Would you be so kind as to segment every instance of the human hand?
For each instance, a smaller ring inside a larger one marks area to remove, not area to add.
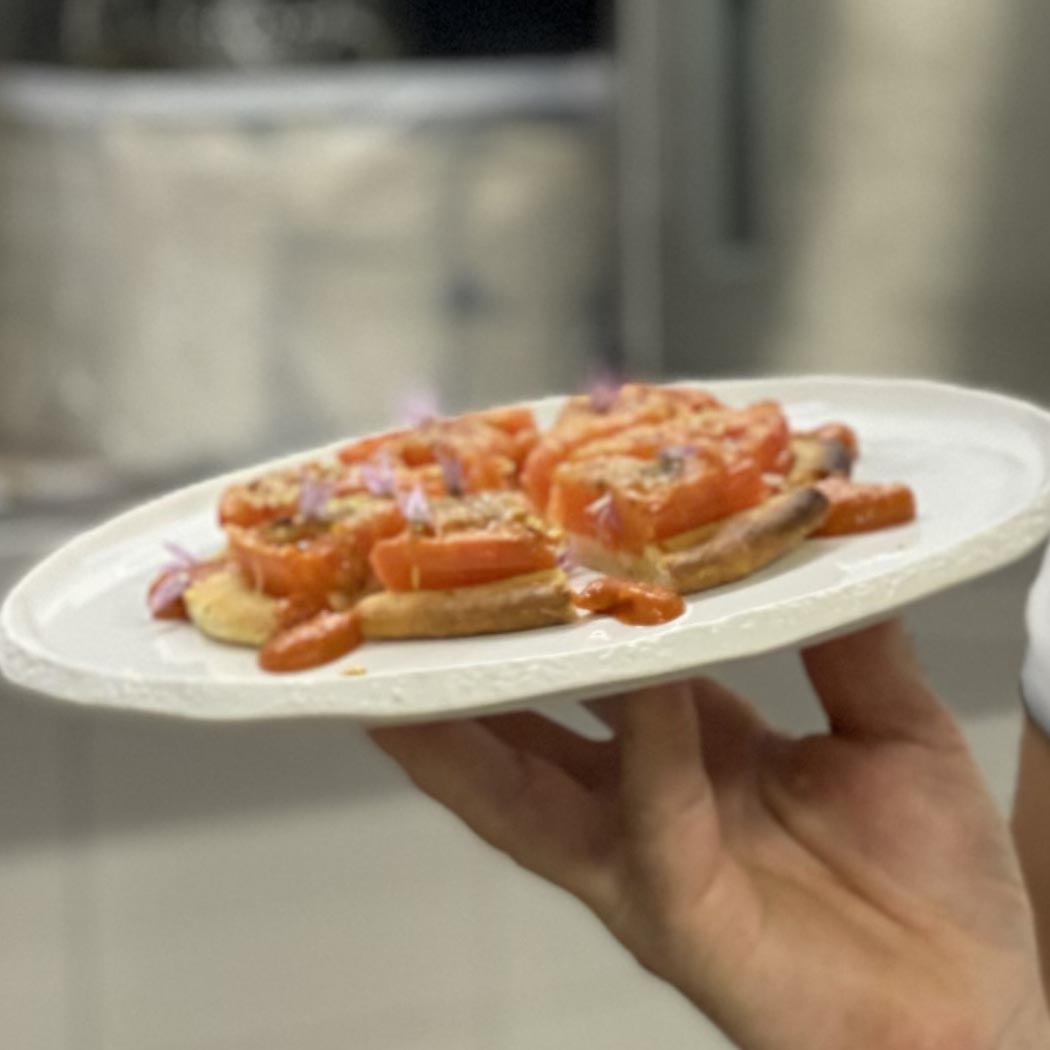
[[[376,731],[372,735],[422,789],[456,813],[483,839],[586,903],[644,967],[676,986],[745,1050],[1018,1050],[1050,1046],[1050,1021],[1041,991],[1032,916],[1009,837],[954,720],[929,691],[900,626],[892,622],[804,652],[806,669],[829,719],[829,733],[793,741],[771,729],[745,701],[709,680],[656,688],[595,706],[616,734],[608,741],[589,741],[532,713]]]

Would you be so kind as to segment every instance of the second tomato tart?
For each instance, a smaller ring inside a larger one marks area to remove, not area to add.
[[[565,463],[555,472],[549,515],[565,529],[570,552],[580,563],[599,571],[669,587],[681,593],[697,592],[744,578],[797,546],[823,523],[830,501],[813,485],[785,491],[781,475],[770,476],[751,454],[738,455],[716,444],[697,447],[666,449],[650,460],[627,457],[607,457]]]
[[[360,493],[340,497],[320,487],[289,516],[248,526],[226,524],[228,549],[218,569],[190,582],[182,596],[186,614],[202,632],[218,640],[259,647],[280,632],[328,610],[348,609],[370,585],[369,553],[376,542],[405,528],[396,500]]]
[[[404,533],[375,545],[370,558],[375,575],[386,590],[364,598],[358,606],[364,638],[450,637],[515,631],[570,622],[576,617],[567,578],[557,564],[557,534],[536,514],[528,500],[517,492],[490,492],[462,498],[448,497],[427,501],[418,490],[406,512],[410,525]]]

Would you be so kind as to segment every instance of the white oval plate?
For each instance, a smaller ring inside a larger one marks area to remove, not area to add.
[[[78,538],[37,566],[11,593],[0,612],[0,666],[11,680],[34,690],[76,702],[203,719],[251,719],[336,714],[375,724],[419,720],[529,706],[546,699],[583,699],[646,682],[682,677],[700,667],[824,636],[993,570],[1025,554],[1050,532],[1050,414],[1014,399],[929,382],[835,378],[773,378],[703,383],[732,405],[776,397],[799,428],[837,419],[855,426],[863,444],[858,479],[907,481],[917,493],[920,513],[915,523],[866,536],[811,541],[762,573],[731,586],[689,598],[686,615],[662,628],[631,628],[606,618],[529,632],[455,640],[371,643],[328,667],[296,675],[272,676],[257,669],[254,652],[210,642],[186,624],[153,622],[145,607],[146,587],[165,557],[162,543],[171,540],[202,554],[215,550],[222,540],[214,515],[219,493],[234,477],[256,474],[262,467],[197,484],[135,509]],[[552,418],[561,398],[536,404],[542,422]],[[343,674],[350,663],[368,668],[359,678]]]

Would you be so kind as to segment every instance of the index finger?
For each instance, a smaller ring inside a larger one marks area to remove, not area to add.
[[[931,689],[922,671],[912,645],[900,620],[892,620],[804,650],[802,656],[808,676],[827,715],[833,732],[844,736],[908,740],[934,746],[955,746],[962,740],[958,726]]]

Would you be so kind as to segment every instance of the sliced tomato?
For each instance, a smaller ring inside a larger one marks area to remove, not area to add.
[[[560,464],[593,443],[606,441],[640,427],[658,427],[673,421],[687,421],[721,409],[721,403],[707,392],[688,388],[663,387],[644,384],[624,384],[606,406],[596,407],[591,398],[584,396],[569,399],[553,429],[540,437],[525,461],[521,477],[522,486],[537,507],[545,511],[549,501],[554,474]],[[646,452],[630,451],[628,455],[651,455],[656,449],[650,446]],[[654,437],[661,444],[662,439]]]
[[[472,456],[468,455],[459,459],[461,466],[462,489],[460,494],[476,493],[485,491],[510,489],[513,485],[517,471],[516,465],[512,459],[502,456]]]
[[[521,474],[522,487],[538,510],[542,511],[546,509],[549,498],[552,480],[557,467],[567,458],[571,451],[571,446],[561,440],[554,433],[542,436],[526,457]]]
[[[764,402],[739,410],[714,409],[700,414],[677,416],[659,423],[633,425],[610,436],[589,440],[572,451],[570,458],[574,460],[623,455],[655,460],[663,449],[716,446],[729,456],[739,453],[753,456],[765,470],[772,469],[782,462],[784,454],[789,448],[790,433],[787,421],[777,404]]]
[[[519,471],[539,441],[541,436],[538,429],[520,431],[513,435],[514,449],[513,457]]]
[[[588,416],[569,425],[564,425],[541,437],[527,457],[521,473],[521,483],[524,490],[537,508],[542,511],[546,510],[550,497],[552,484],[556,470],[579,449],[592,442],[610,438],[642,422],[650,422],[624,414],[595,415]]]
[[[484,530],[458,532],[442,536],[430,536],[407,532],[379,543],[373,549],[370,561],[376,575],[386,588],[393,591],[438,590],[479,585],[556,567],[556,555],[543,537],[521,530],[503,532]]]
[[[296,625],[279,632],[264,645],[259,653],[259,664],[265,670],[273,672],[291,672],[305,670],[328,663],[345,655],[357,647],[362,639],[360,618],[355,608],[341,612],[323,611]]]
[[[653,398],[662,398],[677,409],[690,413],[705,412],[723,407],[722,402],[709,392],[701,389],[685,387],[664,386],[648,387],[642,386],[642,390],[646,396]]]
[[[504,433],[510,437],[510,444],[501,454],[508,455],[519,468],[539,439],[539,431],[533,411],[523,406],[504,406],[469,414],[466,418],[477,420]]]
[[[232,524],[248,527],[295,515],[304,482],[311,482],[331,488],[334,493],[354,490],[354,483],[349,471],[339,464],[308,463],[293,468],[274,472],[228,487],[220,498],[219,517],[221,525]]]
[[[251,529],[235,526],[227,527],[231,555],[251,582],[266,593],[279,597],[295,594],[318,595],[356,590],[363,585],[367,576],[367,555],[378,540],[397,533],[404,527],[404,520],[394,501],[374,500],[355,513],[332,522],[310,522],[272,523]]]
[[[620,457],[565,463],[556,473],[549,513],[554,522],[570,532],[588,536],[612,548],[639,551],[647,545],[695,529],[759,503],[768,493],[758,462],[745,456],[729,462],[718,456],[709,454],[667,462]]]
[[[386,463],[380,461],[349,465],[335,490],[334,497],[356,494],[369,494],[375,496],[394,496],[400,492],[406,492],[417,486],[421,487],[427,496],[438,497],[447,493],[444,474],[439,463],[430,463],[414,468]]]
[[[912,490],[904,484],[868,484],[853,482],[839,476],[820,481],[817,486],[830,502],[830,509],[824,523],[814,536],[839,536],[876,530],[912,521],[916,516],[916,502]]]
[[[468,420],[475,419],[512,435],[527,431],[535,431],[537,427],[535,416],[532,410],[524,406],[518,405],[510,405],[481,410],[466,414],[463,418]]]
[[[589,417],[604,415],[628,415],[653,421],[675,415],[695,413],[723,407],[721,402],[709,392],[700,389],[639,383],[625,383],[607,397],[597,398],[592,395],[582,395],[568,399],[556,423],[555,428]]]
[[[363,438],[341,448],[338,453],[339,459],[343,462],[349,464],[363,463],[372,460],[383,450],[396,447],[405,437],[412,432],[408,429],[401,429]]]
[[[764,472],[783,472],[790,468],[791,461],[789,424],[779,404],[766,400],[741,409],[711,414],[698,420],[697,429],[722,441],[730,453],[738,452],[754,458]]]
[[[484,531],[505,533],[525,531],[542,537],[548,542],[554,542],[554,538],[525,496],[517,491],[489,490],[461,498],[441,498],[430,501],[429,511],[428,532],[445,537],[452,533],[476,531]]]
[[[221,496],[219,507],[219,520],[222,525],[233,524],[248,527],[279,518],[293,515],[296,509],[298,486],[289,485],[282,491],[267,486],[271,491],[264,491],[262,486],[253,483],[229,487]]]
[[[362,468],[368,463],[399,476],[437,470],[442,471],[442,488],[435,491],[470,492],[509,487],[514,483],[520,462],[533,440],[525,438],[526,430],[513,434],[487,422],[479,415],[432,421],[413,429],[395,432],[359,442],[342,450],[340,456],[344,462]]]

